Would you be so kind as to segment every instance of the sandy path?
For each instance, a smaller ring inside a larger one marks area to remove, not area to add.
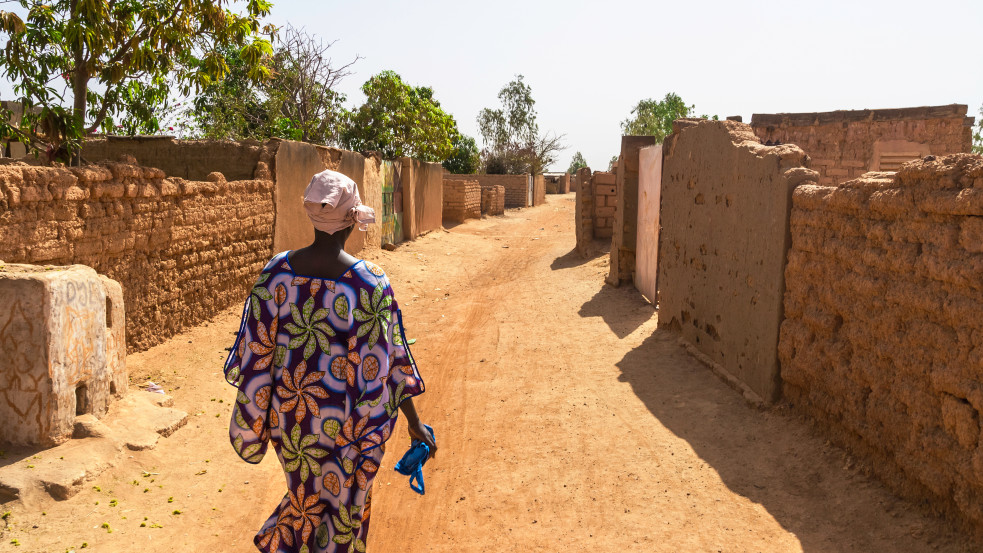
[[[750,552],[971,551],[971,543],[861,475],[847,456],[819,440],[804,423],[780,410],[760,412],[748,408],[739,396],[678,347],[672,337],[656,331],[657,314],[633,289],[605,287],[606,256],[584,262],[573,253],[572,197],[551,196],[546,205],[454,227],[390,251],[367,256],[389,271],[428,391],[417,402],[424,419],[435,427],[441,452],[425,469],[428,494],[420,498],[391,467],[408,442],[402,422],[375,485],[370,552],[383,553],[438,551],[637,551]],[[46,514],[14,511],[0,550],[64,551],[87,542],[91,551],[194,552],[253,551],[251,537],[284,493],[282,476],[272,453],[258,468],[238,461],[226,439],[228,410],[235,391],[221,380],[220,366],[239,322],[237,308],[156,348],[127,358],[134,383],[152,377],[175,397],[176,407],[195,413],[189,425],[150,451],[137,452],[71,500],[46,506]],[[99,526],[108,521],[112,534]]]

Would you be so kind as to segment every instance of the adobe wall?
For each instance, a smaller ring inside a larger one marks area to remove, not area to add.
[[[303,193],[314,175],[326,169],[330,169],[344,174],[356,182],[362,202],[376,210],[377,224],[370,225],[367,231],[354,230],[346,243],[345,250],[354,255],[364,249],[381,246],[381,230],[382,198],[379,162],[378,158],[367,158],[355,152],[314,145],[307,143],[284,140],[279,141],[275,156],[274,171],[276,182],[274,193],[275,211],[274,248],[275,252],[300,248],[308,245],[313,241],[314,231],[303,206]]]
[[[616,174],[609,172],[598,171],[593,173],[590,185],[593,191],[593,238],[612,238],[614,222],[617,207],[617,196]]]
[[[133,156],[140,165],[159,168],[168,176],[194,180],[204,180],[210,172],[220,172],[230,181],[252,179],[258,162],[263,161],[268,164],[275,152],[278,141],[274,140],[264,143],[255,140],[239,141],[207,140],[179,140],[166,136],[111,137],[87,140],[84,144],[82,156],[86,163],[97,163],[101,161],[119,161],[122,155]]]
[[[481,198],[481,212],[491,215],[500,215],[504,214],[505,190],[503,186],[499,185],[491,185],[480,188]]]
[[[606,282],[616,286],[623,282],[632,282],[634,277],[637,234],[639,153],[641,148],[655,144],[655,136],[622,136],[621,153],[617,170],[616,205],[620,207],[615,211],[612,229],[612,243],[610,255],[610,271]]]
[[[592,250],[592,243],[594,236],[594,190],[590,168],[580,168],[574,181],[575,190],[575,220],[576,250],[584,257],[589,256]]]
[[[802,186],[794,192],[791,219],[792,244],[786,269],[785,320],[781,329],[780,354],[785,395],[792,404],[815,419],[824,432],[865,460],[882,479],[904,494],[937,506],[983,528],[983,443],[979,418],[983,405],[983,202],[983,158],[967,153],[907,163],[898,173],[871,173],[838,187]]]
[[[16,165],[0,166],[0,257],[4,262],[60,265],[83,264],[121,283],[126,309],[126,341],[129,351],[145,350],[186,328],[200,323],[231,305],[242,302],[254,277],[273,253],[273,181],[267,178],[229,181],[214,173],[207,182],[168,177],[160,169],[108,162],[100,165],[66,169]]]
[[[483,187],[494,185],[499,185],[505,187],[505,207],[510,208],[529,207],[528,192],[528,175],[507,175],[491,174],[463,175],[445,174],[444,180],[477,180],[480,186]],[[543,197],[545,202],[545,186],[543,186]]]
[[[459,180],[443,180],[443,206],[442,215],[445,222],[463,223],[467,218],[481,218],[481,188],[476,180],[465,181]]]
[[[545,203],[546,199],[546,193],[544,176],[541,173],[533,176],[533,205],[541,205]]]
[[[412,239],[431,231],[442,228],[443,183],[444,169],[439,163],[428,163],[404,157],[400,160],[402,165],[400,173],[400,180],[403,191],[403,207],[404,215],[403,226],[405,238]]]
[[[665,141],[661,190],[661,232],[658,265],[659,324],[679,334],[725,379],[752,400],[774,401],[780,394],[778,339],[783,310],[784,271],[791,192],[795,185],[817,177],[816,173],[804,168],[808,156],[794,145],[763,146],[747,124],[728,121],[689,120]]]
[[[835,185],[856,177],[868,171],[897,170],[903,161],[920,158],[930,154],[941,155],[971,151],[973,118],[967,116],[967,105],[950,105],[912,108],[781,114],[753,114],[751,124],[755,133],[766,144],[796,144],[811,157],[811,167],[820,173],[820,185]]]

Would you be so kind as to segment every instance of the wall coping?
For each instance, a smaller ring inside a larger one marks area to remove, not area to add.
[[[751,123],[752,127],[763,126],[807,126],[848,122],[931,119],[962,118],[969,121],[968,125],[972,126],[972,118],[967,116],[969,106],[962,104],[951,104],[940,106],[927,106],[907,108],[863,110],[840,110],[828,112],[762,114],[756,113],[752,115]]]

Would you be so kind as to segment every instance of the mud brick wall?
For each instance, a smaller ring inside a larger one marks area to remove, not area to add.
[[[110,137],[85,141],[82,156],[87,163],[96,163],[102,161],[119,161],[122,155],[133,156],[139,165],[159,168],[168,176],[194,180],[203,180],[212,172],[220,172],[230,181],[252,179],[258,162],[269,163],[279,141],[275,140],[264,143],[255,140],[239,141],[207,140],[179,140],[165,136],[138,136],[134,137]]]
[[[546,195],[545,180],[543,174],[538,174],[533,176],[533,205],[541,205],[545,203],[546,199]]]
[[[477,181],[481,187],[493,185],[502,185],[505,189],[505,208],[514,208],[529,207],[528,186],[528,175],[490,175],[486,174],[472,175],[464,175],[444,174],[444,180],[454,180]],[[543,189],[545,194],[545,186]]]
[[[481,218],[481,188],[477,181],[445,180],[443,184],[443,209],[442,213],[444,221],[461,223],[470,218]]]
[[[575,219],[576,249],[584,258],[591,253],[591,244],[594,237],[594,186],[590,168],[580,168],[577,173],[574,183],[575,187]]]
[[[505,188],[500,185],[488,185],[481,188],[481,212],[491,215],[500,215],[504,214],[505,204]]]
[[[749,126],[740,122],[696,120],[669,136],[663,146],[663,160],[658,271],[659,324],[679,334],[724,379],[754,401],[774,402],[780,394],[778,351],[779,327],[783,317],[784,268],[788,241],[788,223],[792,189],[801,182],[816,181],[816,173],[803,167],[808,156],[794,145],[771,147],[762,145]]]
[[[897,173],[872,173],[838,187],[802,186],[794,192],[791,225],[792,244],[786,269],[785,320],[781,329],[780,354],[785,395],[794,406],[813,417],[823,430],[869,463],[875,472],[902,494],[928,501],[983,529],[983,443],[979,418],[983,407],[983,157],[961,154],[908,163]]]
[[[616,177],[614,173],[598,171],[593,173],[592,177],[593,197],[593,238],[612,238],[614,220],[617,208],[617,196]]]
[[[610,255],[610,272],[606,281],[616,286],[623,282],[632,282],[634,278],[637,234],[638,192],[639,170],[639,149],[656,144],[654,136],[622,136],[621,153],[616,175],[617,198],[616,202],[619,207],[615,212],[612,230],[612,245]]]
[[[403,196],[403,220],[404,238],[410,240],[431,231],[442,228],[442,202],[444,169],[439,163],[425,162],[403,157],[401,159],[400,184]]]
[[[207,182],[167,177],[161,169],[114,163],[68,169],[12,165],[0,167],[0,257],[4,262],[59,265],[84,264],[122,284],[126,315],[126,340],[129,351],[144,350],[244,299],[255,276],[272,254],[273,206],[273,181],[268,179],[229,181],[214,173]]]
[[[561,177],[557,176],[550,176],[546,175],[548,176],[544,176],[544,180],[547,194],[560,194],[561,182],[560,184]]]
[[[868,171],[896,171],[901,162],[930,155],[971,152],[973,117],[967,117],[967,105],[949,105],[914,108],[842,111],[819,113],[771,114],[753,114],[751,125],[764,144],[796,144],[812,158],[810,167],[820,172],[820,185],[835,185],[856,177]]]

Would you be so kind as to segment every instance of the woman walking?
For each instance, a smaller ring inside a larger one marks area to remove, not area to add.
[[[371,487],[400,409],[407,417],[411,437],[424,441],[434,453],[437,447],[417,415],[411,398],[425,389],[405,339],[400,311],[385,273],[376,265],[350,256],[342,247],[357,223],[362,231],[374,220],[374,211],[361,203],[355,182],[338,172],[325,171],[314,176],[304,195],[305,207],[315,229],[315,242],[304,248],[275,255],[264,268],[247,299],[237,340],[225,365],[225,378],[239,390],[230,425],[230,440],[242,460],[258,464],[271,441],[287,476],[287,494],[254,539],[260,551],[274,553],[364,552],[371,511]]]

